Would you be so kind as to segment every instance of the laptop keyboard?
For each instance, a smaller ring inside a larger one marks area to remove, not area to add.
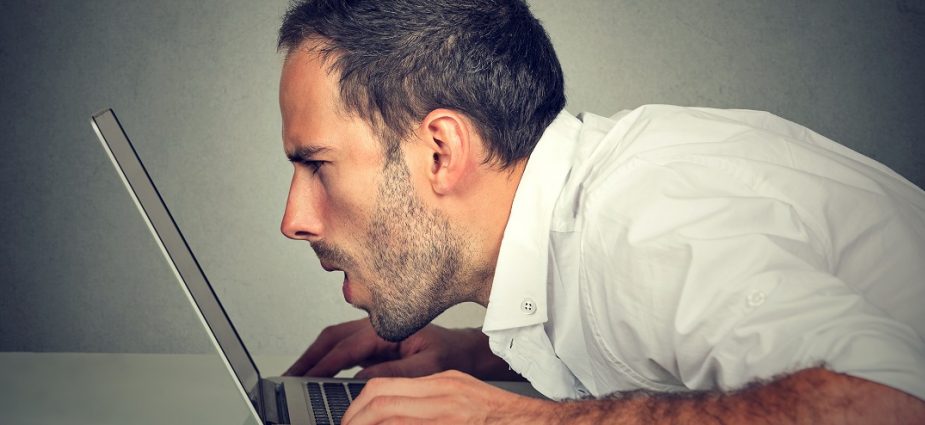
[[[322,425],[339,425],[351,401],[358,396],[364,384],[360,383],[322,383],[308,382],[307,386],[309,401],[311,405],[312,413],[317,424]]]

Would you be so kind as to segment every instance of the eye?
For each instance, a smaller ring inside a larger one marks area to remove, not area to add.
[[[307,167],[311,170],[313,175],[317,173],[323,164],[327,163],[327,161],[306,159],[300,158],[290,158],[290,162],[299,166],[299,165]]]
[[[315,174],[319,171],[320,167],[327,161],[310,160],[306,160],[301,163],[311,169],[313,174]]]

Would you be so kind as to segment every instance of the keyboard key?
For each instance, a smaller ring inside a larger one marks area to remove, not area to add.
[[[344,414],[349,406],[350,402],[348,394],[344,385],[340,383],[324,383],[323,386],[324,391],[331,414],[331,418],[335,424],[340,424]]]
[[[337,382],[321,383],[307,382],[308,397],[314,417],[317,423],[323,425],[340,425],[342,419],[352,400],[358,396],[366,383],[352,383],[346,384]]]
[[[321,386],[317,383],[307,383],[307,386],[309,398],[313,415],[317,424],[322,425],[331,425],[332,422],[325,407],[324,399],[322,393]]]
[[[348,383],[347,386],[348,386],[348,390],[351,396],[351,400],[356,399],[365,385],[364,383]]]

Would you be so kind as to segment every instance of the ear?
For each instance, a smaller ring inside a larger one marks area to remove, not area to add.
[[[446,195],[456,190],[463,181],[474,171],[478,164],[477,149],[480,139],[475,132],[471,122],[467,116],[457,111],[446,109],[437,109],[426,115],[419,128],[419,134],[432,153],[433,161],[427,176],[435,193],[439,195]]]

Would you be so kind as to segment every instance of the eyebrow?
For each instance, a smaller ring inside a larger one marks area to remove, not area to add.
[[[330,149],[326,147],[316,146],[305,146],[297,148],[295,152],[285,154],[290,162],[306,162],[311,160],[315,156]]]

